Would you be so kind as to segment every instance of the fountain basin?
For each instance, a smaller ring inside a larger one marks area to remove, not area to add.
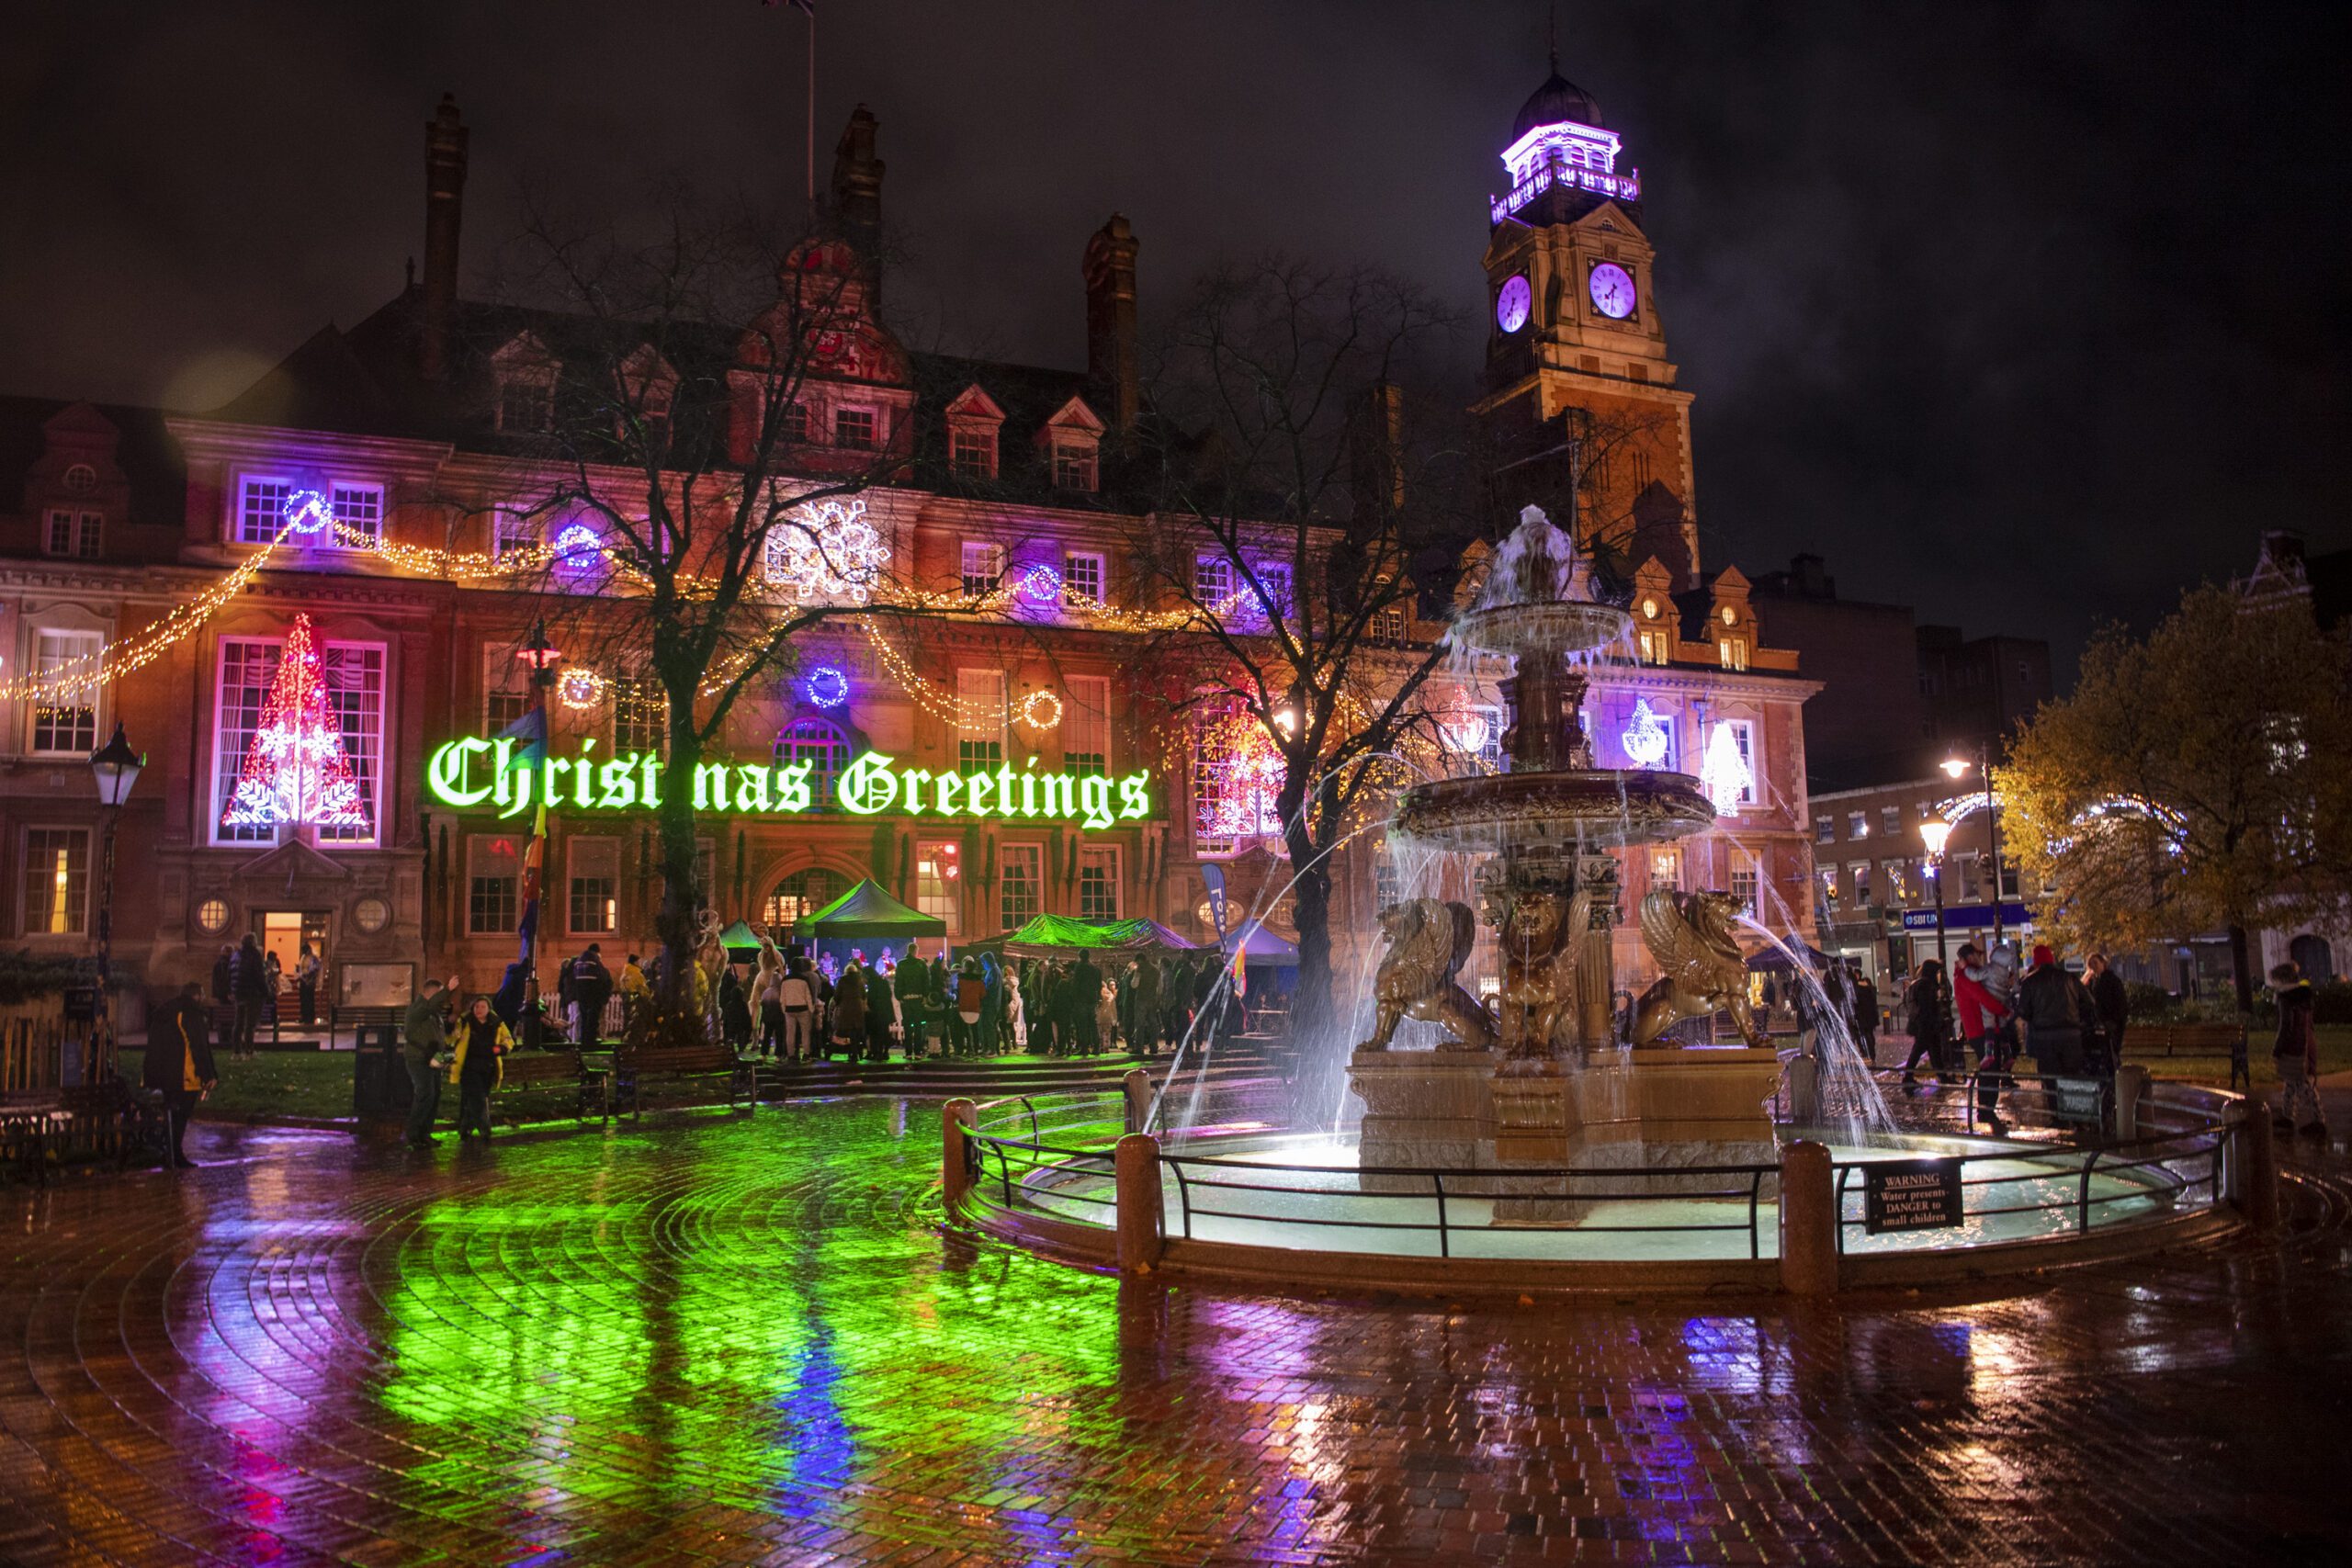
[[[1570,600],[1502,604],[1466,612],[1454,620],[1452,635],[1456,643],[1494,652],[1521,656],[1555,655],[1585,651],[1611,645],[1628,633],[1634,621],[1629,612],[1614,606],[1588,601]]]
[[[1699,780],[1687,774],[1639,770],[1580,769],[1448,778],[1417,785],[1399,797],[1394,818],[1395,830],[1403,840],[1430,848],[1467,852],[1549,846],[1583,851],[1670,840],[1711,829],[1717,816]]]

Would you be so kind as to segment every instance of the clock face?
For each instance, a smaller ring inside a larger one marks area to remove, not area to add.
[[[1627,271],[1614,263],[1602,263],[1592,268],[1589,284],[1590,298],[1601,314],[1614,320],[1623,320],[1633,315],[1637,300],[1634,282]]]
[[[1526,324],[1531,312],[1532,292],[1530,282],[1524,274],[1511,276],[1505,281],[1497,296],[1496,317],[1498,325],[1503,333],[1515,333]]]

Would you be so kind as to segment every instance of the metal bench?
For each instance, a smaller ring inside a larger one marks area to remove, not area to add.
[[[641,1088],[648,1079],[686,1081],[709,1079],[724,1075],[728,1080],[728,1106],[757,1104],[757,1061],[739,1057],[732,1047],[722,1045],[624,1049],[616,1054],[611,1077],[610,1114],[640,1115],[642,1108]]]

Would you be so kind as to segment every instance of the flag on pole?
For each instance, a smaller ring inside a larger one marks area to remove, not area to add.
[[[518,927],[521,960],[527,964],[532,960],[538,920],[548,815],[544,790],[533,789],[537,803],[531,835],[522,862],[520,918]],[[520,742],[519,753],[511,770],[536,779],[541,773],[548,749],[547,717],[543,705],[536,704],[494,739]]]

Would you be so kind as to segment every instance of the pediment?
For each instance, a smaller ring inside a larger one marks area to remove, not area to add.
[[[347,883],[353,878],[349,868],[297,838],[275,846],[239,866],[234,874],[241,882],[277,885],[290,887],[302,884]]]
[[[1625,209],[1613,199],[1604,199],[1596,207],[1574,220],[1570,227],[1600,233],[1610,233],[1621,237],[1629,235],[1647,246],[1646,234]]]
[[[976,382],[968,386],[945,406],[944,413],[947,420],[1001,424],[1006,416],[1000,405]]]
[[[1103,422],[1080,396],[1072,396],[1045,422],[1045,429],[1051,432],[1083,433],[1100,435],[1106,427]]]

